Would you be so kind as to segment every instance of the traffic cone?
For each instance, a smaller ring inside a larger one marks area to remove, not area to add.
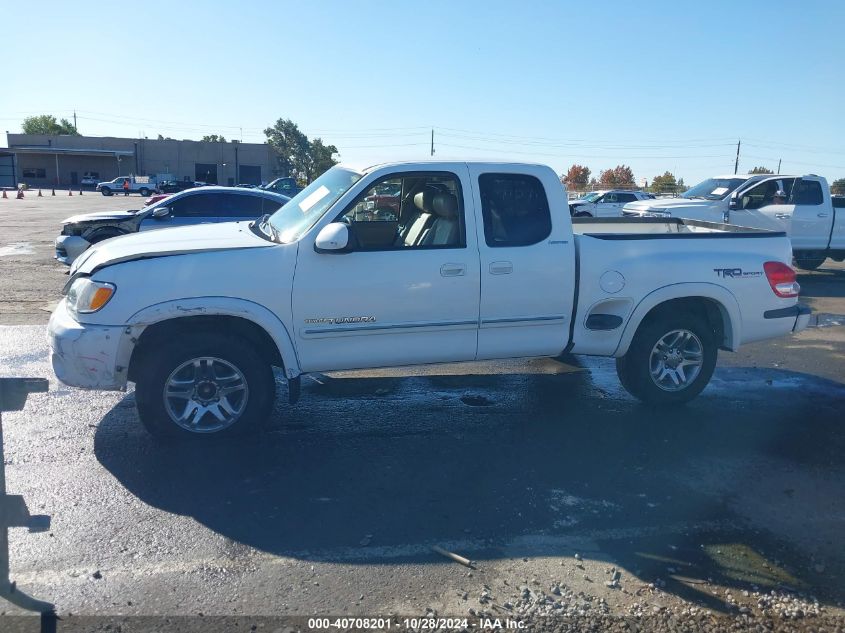
[[[24,199],[24,193],[23,189],[19,189],[16,198],[19,199]]]
[[[52,191],[52,196],[56,196],[55,188],[53,188]]]
[[[8,199],[8,197],[5,189],[3,189],[2,194],[2,198],[4,199]]]
[[[43,197],[42,194],[41,188],[40,190],[39,188],[37,197]]]
[[[69,187],[68,194],[68,196],[72,196],[73,194],[72,195],[72,191]]]
[[[81,187],[79,189],[79,194],[77,195],[81,195],[79,196],[83,195],[83,193]]]

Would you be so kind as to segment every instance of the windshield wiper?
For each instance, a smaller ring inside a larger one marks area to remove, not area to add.
[[[260,232],[272,241],[276,242],[277,231],[269,221],[270,215],[265,213],[259,220],[251,222],[250,227],[254,229],[256,224]]]

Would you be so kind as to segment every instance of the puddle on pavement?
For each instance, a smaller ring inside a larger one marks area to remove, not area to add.
[[[34,253],[31,243],[25,242],[14,242],[16,243],[11,243],[5,246],[0,246],[0,257],[7,256],[11,256],[30,255]]]

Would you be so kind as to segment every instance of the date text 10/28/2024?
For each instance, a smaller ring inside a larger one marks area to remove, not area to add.
[[[353,629],[378,631],[395,629],[426,630],[450,629],[461,630],[517,630],[525,628],[525,622],[519,620],[507,618],[441,618],[423,617],[419,618],[340,617],[336,618],[308,618],[308,630],[315,631],[348,630]]]

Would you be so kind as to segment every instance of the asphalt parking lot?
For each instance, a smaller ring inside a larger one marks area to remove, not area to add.
[[[802,623],[845,614],[845,432],[845,266],[829,262],[816,273],[799,275],[805,301],[816,311],[812,327],[798,336],[750,345],[736,354],[722,353],[712,384],[690,405],[673,411],[640,406],[620,388],[610,360],[570,358],[422,367],[411,371],[342,372],[305,379],[299,405],[278,404],[269,428],[260,438],[203,447],[155,443],[137,423],[133,393],[86,393],[53,383],[49,394],[32,395],[25,412],[4,414],[8,489],[26,497],[32,511],[53,516],[50,533],[11,532],[12,576],[24,591],[56,603],[60,615],[203,615],[422,614],[465,615],[471,610],[502,615],[622,615],[730,618],[753,627],[766,621]],[[0,201],[0,374],[51,377],[43,327],[67,277],[51,257],[61,218],[84,211],[139,208],[140,197],[65,196]],[[434,545],[474,560],[472,570],[432,552]]]

